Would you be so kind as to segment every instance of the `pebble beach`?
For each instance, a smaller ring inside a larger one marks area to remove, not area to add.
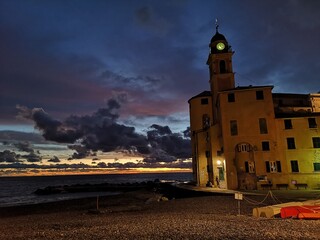
[[[0,239],[6,240],[13,239],[145,239],[320,239],[320,220],[306,220],[271,218],[256,218],[252,216],[252,210],[255,206],[241,200],[240,215],[238,213],[238,203],[232,195],[219,195],[191,197],[167,200],[161,199],[161,195],[145,190],[139,190],[121,194],[116,196],[109,196],[97,198],[78,199],[52,203],[23,206],[0,208]],[[263,196],[250,196],[256,201],[262,200]]]

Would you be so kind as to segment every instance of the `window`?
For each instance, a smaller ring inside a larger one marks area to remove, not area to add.
[[[293,127],[292,128],[292,123],[291,119],[285,119],[284,121],[285,129],[292,129]]]
[[[235,136],[238,135],[237,121],[235,120],[231,120],[230,123],[230,128],[231,136]]]
[[[208,129],[210,126],[210,117],[206,114],[205,113],[202,117],[203,125],[203,129]]]
[[[313,148],[320,148],[320,137],[314,137],[312,138],[313,142]]]
[[[226,73],[226,64],[224,60],[221,60],[220,63],[220,73]]]
[[[260,134],[267,134],[268,132],[266,119],[264,118],[259,118],[259,124],[260,130]]]
[[[242,143],[237,145],[238,152],[249,152],[250,150],[250,145],[246,143]]]
[[[270,172],[273,173],[277,172],[281,172],[281,162],[279,161],[267,161],[265,162],[266,166],[266,172]]]
[[[294,172],[299,172],[298,161],[296,160],[292,160],[290,161],[291,165],[291,171]]]
[[[207,105],[208,103],[208,98],[202,98],[201,101],[201,105]]]
[[[295,149],[296,148],[295,145],[295,139],[293,138],[287,138],[287,148],[290,149]]]
[[[255,173],[255,171],[254,162],[251,162],[245,161],[245,171],[248,173]]]
[[[263,141],[262,144],[262,150],[265,151],[269,151],[270,149],[269,142],[267,141]]]
[[[256,91],[256,100],[263,100],[264,99],[264,95],[262,90],[258,90],[260,91]]]
[[[320,162],[318,163],[313,163],[314,167],[314,171],[320,171]]]
[[[229,93],[228,96],[228,102],[235,102],[235,94],[233,93]]]
[[[309,129],[310,128],[317,128],[317,126],[316,119],[314,118],[308,118]]]

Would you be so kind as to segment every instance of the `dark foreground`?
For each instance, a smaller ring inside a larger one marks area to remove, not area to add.
[[[241,215],[238,216],[237,202],[232,195],[221,195],[199,196],[186,195],[182,198],[178,198],[167,201],[159,201],[162,195],[146,189],[141,189],[119,195],[99,198],[97,211],[97,198],[75,200],[19,207],[0,208],[0,239],[319,239],[320,233],[320,220],[273,219],[259,218],[252,217],[252,210],[257,205],[252,205],[245,201],[241,201]],[[251,200],[261,201],[265,196],[250,196]],[[268,203],[272,205],[272,200]]]

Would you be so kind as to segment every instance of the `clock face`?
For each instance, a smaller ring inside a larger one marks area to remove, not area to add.
[[[221,42],[217,44],[216,47],[218,50],[223,50],[225,48],[225,44]]]

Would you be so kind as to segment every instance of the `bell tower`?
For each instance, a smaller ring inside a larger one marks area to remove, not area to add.
[[[218,92],[225,90],[231,89],[236,87],[235,86],[234,73],[232,67],[232,58],[233,52],[224,35],[220,34],[218,30],[219,26],[216,20],[216,32],[214,36],[213,36],[209,45],[210,49],[210,52],[208,57],[207,64],[209,67],[210,81],[209,79],[211,91],[213,98],[213,106],[215,109],[217,98]]]

